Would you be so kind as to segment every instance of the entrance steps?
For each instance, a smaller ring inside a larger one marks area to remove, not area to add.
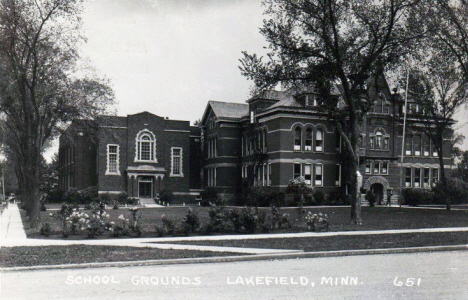
[[[139,198],[140,202],[141,205],[145,205],[145,206],[149,205],[153,205],[156,204],[155,200],[152,198]]]

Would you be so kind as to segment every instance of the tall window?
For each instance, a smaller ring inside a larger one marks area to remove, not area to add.
[[[369,140],[369,147],[370,149],[374,149],[374,142],[375,138],[374,137],[370,137]]]
[[[365,168],[365,172],[366,174],[370,174],[371,172],[371,162],[366,162]]]
[[[304,176],[306,184],[311,184],[312,174],[312,168],[311,164],[306,164],[304,167]]]
[[[423,177],[423,187],[425,188],[429,188],[430,186],[429,180],[430,174],[430,170],[429,168],[425,168],[424,170]]]
[[[299,151],[301,150],[302,140],[302,131],[300,127],[298,127],[295,129],[294,136],[294,150]]]
[[[117,145],[108,144],[107,147],[107,166],[106,175],[118,175],[120,174],[119,169],[119,146]]]
[[[412,144],[412,135],[407,135],[405,141],[405,155],[412,155],[412,149],[413,151]]]
[[[430,139],[427,137],[426,137],[422,140],[424,141],[423,150],[423,155],[426,157],[430,156]]]
[[[175,147],[171,148],[171,172],[170,176],[183,176],[182,169],[182,148],[173,148]]]
[[[376,134],[375,150],[376,149],[382,149],[382,133],[381,131],[377,131]]]
[[[432,154],[433,157],[437,157],[438,156],[438,152],[436,147],[435,146],[433,142],[431,142]]]
[[[156,142],[155,138],[153,134],[147,131],[142,131],[144,132],[139,133],[137,137],[136,156],[135,161],[150,161],[155,162],[157,161],[155,156],[156,148]]]
[[[315,164],[315,186],[322,186],[323,184],[323,165],[321,164]]]
[[[414,155],[417,156],[421,156],[421,146],[422,148],[421,141],[421,136],[417,135],[415,136],[414,137]]]
[[[337,164],[335,168],[335,185],[337,186],[341,186],[341,165],[339,164]]]
[[[272,180],[272,170],[271,165],[272,164],[268,163],[268,176],[267,180],[268,182],[268,186],[271,186]]]
[[[419,168],[415,168],[414,171],[414,187],[417,188],[421,187],[421,169]]]
[[[301,172],[301,164],[299,163],[295,163],[294,166],[294,179],[295,179],[301,176],[302,175]]]
[[[308,151],[312,151],[312,130],[311,128],[307,128],[306,130],[305,141],[305,150]]]
[[[385,137],[383,141],[383,150],[389,150],[389,137]]]
[[[315,151],[319,152],[323,152],[323,131],[322,129],[318,129],[316,130],[315,143]]]
[[[382,162],[381,165],[381,174],[388,174],[388,162]]]
[[[405,168],[405,187],[411,187],[412,185],[412,169],[410,168]]]
[[[263,142],[262,146],[263,152],[266,152],[267,150],[267,144],[266,140],[267,136],[267,132],[266,129],[262,131],[263,138],[262,141]]]
[[[438,181],[439,181],[439,170],[437,168],[433,168],[432,171],[432,186],[435,186]]]

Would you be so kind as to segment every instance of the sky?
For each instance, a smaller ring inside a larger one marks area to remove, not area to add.
[[[115,92],[116,104],[115,109],[118,115],[134,114],[143,111],[148,111],[162,117],[193,122],[201,118],[209,100],[244,103],[248,99],[252,83],[242,76],[238,67],[242,56],[242,51],[263,54],[267,45],[259,31],[264,18],[261,0],[89,0],[85,5],[85,10],[82,16],[84,34],[88,41],[81,47],[82,55],[95,69],[98,75],[109,79]],[[463,148],[468,150],[468,114],[464,110],[459,116],[458,130],[467,136]],[[56,145],[44,153],[48,161],[57,149]]]

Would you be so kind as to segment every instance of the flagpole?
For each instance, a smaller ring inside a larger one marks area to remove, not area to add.
[[[402,136],[402,149],[401,153],[400,172],[400,191],[399,204],[400,212],[402,207],[403,197],[402,193],[403,187],[402,189],[404,177],[403,176],[403,168],[405,144],[406,123],[407,113],[408,90],[409,80],[409,69],[407,69],[407,78],[406,82],[405,99],[405,103],[403,111],[404,115],[403,129]]]

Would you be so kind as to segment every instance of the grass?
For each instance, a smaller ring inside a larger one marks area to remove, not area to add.
[[[14,267],[27,266],[48,265],[69,264],[86,263],[107,262],[126,261],[149,260],[163,259],[194,258],[217,256],[237,255],[230,253],[204,251],[182,250],[169,250],[150,248],[124,247],[114,246],[99,246],[77,245],[69,246],[55,246],[33,247],[22,247],[0,248],[0,267]]]
[[[454,245],[466,244],[468,239],[468,232],[452,232],[448,233],[413,233],[374,235],[344,236],[293,238],[255,239],[233,240],[204,241],[170,242],[172,244],[182,244],[231,247],[252,248],[281,249],[288,249],[303,250],[307,252],[318,251],[330,251],[347,250],[370,249],[412,247]]]
[[[363,226],[350,224],[350,208],[344,207],[327,207],[321,208],[315,207],[305,208],[315,213],[321,212],[329,215],[330,224],[329,231],[336,231],[375,230],[398,229],[410,229],[427,228],[450,227],[468,227],[468,210],[464,211],[453,211],[426,209],[413,209],[403,208],[401,211],[397,208],[381,207],[372,208],[368,207],[362,207],[362,212]],[[165,208],[146,208],[140,209],[141,215],[140,223],[143,231],[143,237],[158,237],[154,225],[161,225],[161,217],[163,214],[175,221],[176,225],[180,224],[187,212],[188,207],[167,207]],[[59,224],[57,220],[49,216],[50,211],[45,212],[41,212],[41,217],[42,223],[50,223],[53,233],[49,238],[61,238]],[[116,210],[110,209],[106,212],[110,214],[109,221],[118,222],[118,217],[122,214],[127,218],[131,219],[131,215],[128,209],[122,208]],[[193,207],[200,218],[202,224],[207,224],[209,221],[209,208],[205,207]],[[287,232],[308,231],[304,223],[300,224],[296,222],[294,228],[290,229],[275,230],[274,232]],[[295,221],[298,217],[297,208],[282,208],[281,211],[290,215],[290,220]],[[43,238],[35,228],[28,228],[26,225],[26,232],[28,237]],[[83,239],[84,235],[74,235],[67,239]],[[262,211],[266,211],[270,216],[270,208],[258,208]],[[24,214],[22,210],[23,223],[26,224]],[[107,234],[99,238],[109,238]]]

